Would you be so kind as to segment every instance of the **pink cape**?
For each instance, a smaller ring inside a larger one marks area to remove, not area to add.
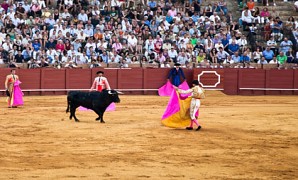
[[[116,109],[115,103],[111,103],[107,108],[106,111],[115,111]],[[80,106],[79,109],[79,111],[86,111],[91,110],[84,107]]]
[[[16,80],[14,84],[13,95],[13,102],[12,106],[20,106],[24,104],[23,99],[23,93],[19,85],[22,83],[18,80]]]
[[[180,127],[184,127],[189,126],[191,120],[189,112],[191,97],[185,96],[184,94],[183,98],[179,93],[174,90],[172,93],[165,111],[162,117],[162,124],[168,127],[176,128]],[[197,111],[196,114],[197,118],[199,115],[199,111]]]
[[[166,84],[159,88],[158,91],[159,96],[171,96],[171,95],[174,90],[174,88],[170,81],[167,81]],[[186,81],[185,81],[179,85],[179,89],[185,90],[189,89],[189,87]]]

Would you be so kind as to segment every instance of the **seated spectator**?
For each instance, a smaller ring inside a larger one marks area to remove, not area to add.
[[[233,21],[233,22],[230,26],[230,30],[235,33],[235,31],[239,31],[239,25],[237,21]]]
[[[212,63],[217,63],[217,54],[218,50],[217,52],[216,48],[212,48],[209,54],[210,60]]]
[[[293,16],[290,16],[286,22],[285,24],[285,28],[288,30],[293,30],[291,29],[295,28],[295,20]]]
[[[115,43],[112,45],[113,53],[119,53],[122,49],[122,45],[119,40],[118,38]]]
[[[282,51],[285,55],[288,50],[289,52],[290,47],[291,49],[293,45],[292,41],[288,40],[288,38],[284,38],[284,42],[283,40],[280,44],[280,51]]]
[[[240,39],[239,39],[237,44],[240,46],[240,49],[243,53],[244,50],[244,48],[245,50],[248,44],[247,40],[245,36],[246,35],[242,35]]]
[[[252,15],[254,18],[254,23],[262,24],[261,23],[263,24],[264,22],[264,17],[262,17],[260,16],[260,12],[259,7],[255,7],[254,10],[253,12],[252,10]]]
[[[3,58],[1,54],[0,57],[0,65],[5,63]]]
[[[238,51],[233,54],[235,55],[232,55],[231,60],[233,60],[234,63],[239,63],[240,62],[240,58],[239,53]]]
[[[38,59],[33,59],[31,58],[28,62],[29,67],[27,68],[32,69],[40,68],[41,66],[40,67],[40,62],[36,60]]]
[[[159,53],[157,57],[156,58],[156,62],[160,64],[164,64],[164,63],[166,60],[165,55],[164,57],[163,53]]]
[[[265,0],[262,2],[266,4],[266,6],[269,6],[269,0]],[[273,0],[273,6],[276,6],[275,0]]]
[[[188,61],[189,61],[189,59],[188,54],[187,56],[185,52],[181,52],[181,54],[180,52],[177,58],[177,63],[182,64],[180,65],[185,65],[185,62]]]
[[[258,46],[255,52],[253,52],[253,60],[256,64],[263,56],[262,55],[262,53],[259,47]]]
[[[298,1],[296,1],[295,0],[294,7],[297,13],[298,11]]]
[[[276,56],[272,57],[274,58],[268,63],[271,64],[279,64],[279,62],[277,60]]]
[[[38,16],[39,18],[42,14],[42,9],[38,2],[33,2],[33,3],[30,9],[32,10],[28,13],[31,15],[35,17]]]
[[[285,55],[287,56],[287,63],[297,63],[296,59],[295,61],[294,53],[291,47],[286,53]]]
[[[224,51],[222,47],[220,47],[218,52],[217,53],[217,57],[218,63],[222,63],[223,61],[227,59],[228,55],[229,56],[231,55],[225,51]]]
[[[266,45],[270,47],[270,48],[274,53],[275,55],[277,52],[277,48],[276,50],[277,46],[277,42],[275,41],[273,36],[271,36],[269,40],[268,40],[266,44],[268,44]]]
[[[140,62],[136,56],[133,56],[131,59],[131,64],[140,64]]]
[[[248,0],[250,1],[246,3],[246,4],[248,8],[248,9],[252,11],[253,10],[254,11],[255,4],[253,0]]]
[[[268,63],[265,58],[266,57],[262,57],[260,60],[259,59],[257,63],[260,64],[268,64]],[[271,59],[270,63],[272,61]]]
[[[268,8],[263,8],[260,14],[261,18],[261,23],[265,23],[266,22],[267,24],[268,20],[269,16],[270,18],[270,11],[269,13]]]
[[[209,68],[210,66],[210,65],[209,61],[205,58],[200,62],[199,63],[198,67],[203,68]]]
[[[237,45],[235,40],[231,42],[233,43],[231,44],[229,44],[228,47],[229,54],[232,55],[237,51],[239,51],[240,47],[238,44]]]
[[[172,60],[175,64],[177,61],[178,54],[176,50],[176,48],[175,50],[173,46],[172,45],[171,50],[168,51],[168,55]]]
[[[262,53],[262,54],[267,61],[268,62],[269,62],[273,59],[274,55],[274,53],[270,48],[268,45],[266,48]]]
[[[231,56],[227,56],[229,57],[225,60],[224,60],[223,64],[227,65],[228,64],[234,64],[235,63],[233,59],[232,60],[232,56],[235,56],[233,55]]]
[[[64,67],[67,68],[74,69],[79,67],[71,60],[67,62],[66,63]]]
[[[149,0],[148,5],[152,11],[156,11],[157,9],[157,5],[156,1],[152,0]]]
[[[245,8],[242,13],[242,14],[241,18],[243,27],[243,31],[247,31],[247,26],[251,26],[252,22],[254,21],[254,17],[251,15],[251,11],[249,10],[247,9],[249,8]]]
[[[240,63],[249,63],[250,61],[250,57],[248,56],[246,51],[244,52],[243,53],[240,58]]]
[[[196,59],[197,59],[197,62],[200,63],[205,59],[206,59],[206,54],[202,51],[204,50],[200,50],[200,51]]]
[[[23,51],[19,50],[17,55],[14,56],[14,61],[17,63],[24,63],[24,61],[25,63],[24,58],[22,54],[22,52]]]
[[[57,44],[56,45],[55,50],[56,48],[56,51],[60,50],[62,53],[65,49],[65,45],[62,40],[59,40]]]
[[[277,57],[278,64],[284,65],[283,64],[287,63],[287,57],[282,50]]]
[[[218,7],[219,7],[221,12],[223,15],[227,15],[228,11],[227,6],[227,2],[226,4],[225,0],[220,0],[218,3]]]
[[[32,44],[32,46],[34,50],[35,51],[39,51],[41,47],[41,44],[39,40],[37,39],[35,39]]]
[[[273,36],[275,38],[276,35],[278,37],[278,41],[281,41],[283,37],[283,33],[282,35],[281,30],[282,27],[278,22],[277,20],[274,20],[274,24],[272,25],[271,26],[272,32],[271,36]]]
[[[295,59],[297,62],[298,58],[298,50],[296,53]]]

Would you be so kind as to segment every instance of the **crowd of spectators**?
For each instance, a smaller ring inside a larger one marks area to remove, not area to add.
[[[292,46],[289,39],[283,37],[279,30],[285,25],[277,17],[273,17],[265,9],[258,13],[258,9],[250,4],[244,7],[240,24],[228,10],[226,0],[218,0],[203,6],[200,0],[136,0],[34,0],[30,1],[24,0],[9,0],[2,3],[0,9],[0,64],[6,64],[10,67],[14,67],[19,63],[27,63],[29,68],[50,67],[61,68],[77,68],[85,65],[90,68],[102,66],[109,64],[116,64],[120,67],[128,67],[132,64],[154,64],[160,67],[170,67],[170,64],[179,63],[184,67],[190,68],[194,67],[220,67],[224,64],[229,64],[250,62],[261,63],[266,62],[271,64],[271,60],[277,59],[276,63],[293,62],[297,59],[292,53],[293,59],[280,60],[279,56],[287,56]],[[259,47],[252,51],[246,35],[241,32],[241,26],[244,31],[248,30],[252,35],[256,33],[259,24],[269,25],[268,43],[269,50],[275,53],[271,58],[267,48]],[[280,48],[273,43],[276,37],[282,42]],[[296,28],[297,24],[293,21],[292,26]]]
[[[273,2],[271,10],[269,10],[269,5],[267,0],[266,2],[261,11],[253,0],[251,0],[246,3],[242,12],[242,15],[239,21],[243,28],[243,31],[248,31],[248,37],[250,44],[254,45],[252,49],[253,51],[252,56],[254,61],[262,64],[275,63],[282,65],[287,63],[298,64],[298,52],[296,52],[296,43],[292,42],[293,40],[297,39],[298,35],[298,21],[292,16],[288,17],[287,21],[282,21],[280,16],[276,9],[276,3],[274,0]],[[260,35],[263,42],[257,41],[256,35]]]

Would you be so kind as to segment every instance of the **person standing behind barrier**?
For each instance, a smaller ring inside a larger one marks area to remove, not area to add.
[[[96,74],[99,76],[97,77],[96,77],[90,89],[90,91],[94,91],[92,90],[96,89],[96,91],[102,92],[104,90],[109,90],[111,89],[108,81],[106,77],[103,76],[104,72],[102,71],[98,71]]]
[[[204,99],[205,97],[205,90],[199,86],[199,84],[198,80],[193,80],[192,85],[193,86],[191,89],[187,90],[182,90],[177,87],[174,87],[175,90],[179,92],[177,93],[183,94],[187,94],[191,93],[191,98],[192,96],[190,107],[190,113],[191,121],[190,126],[185,129],[189,130],[193,130],[193,124],[195,123],[197,126],[196,132],[197,131],[201,129],[201,125],[198,123],[196,115],[198,110],[199,110],[201,104],[200,99]]]
[[[8,107],[11,108],[11,107],[15,108],[20,105],[23,105],[23,100],[22,96],[23,96],[22,92],[19,86],[20,83],[18,75],[15,74],[16,69],[11,69],[11,74],[7,75],[6,77],[5,84],[6,94],[8,97],[8,101],[7,99],[8,105]]]
[[[181,83],[181,77],[182,77],[184,81],[186,79],[183,71],[181,67],[180,69],[180,65],[179,63],[175,63],[174,66],[175,67],[171,69],[168,76],[168,81],[172,81],[171,82],[173,85],[178,87]]]

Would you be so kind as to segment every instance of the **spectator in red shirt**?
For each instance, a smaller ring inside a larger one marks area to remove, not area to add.
[[[65,46],[62,41],[63,40],[59,40],[56,46],[56,50],[60,50],[62,53],[65,49]]]

